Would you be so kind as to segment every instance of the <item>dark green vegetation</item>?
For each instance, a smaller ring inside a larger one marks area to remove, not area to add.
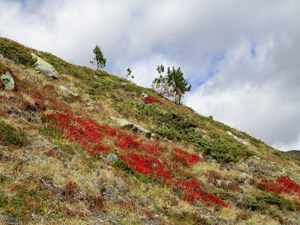
[[[287,199],[282,196],[275,193],[269,193],[265,192],[267,193],[261,193],[256,196],[255,199],[251,198],[246,198],[245,206],[250,209],[254,211],[257,210],[261,210],[265,211],[266,210],[270,210],[270,206],[274,206],[278,207],[279,210],[284,210],[293,211],[297,210],[298,206],[292,201]]]
[[[26,134],[18,130],[12,126],[3,121],[0,121],[0,144],[8,146],[22,147],[25,145],[26,141]]]
[[[95,61],[96,64],[97,66],[97,69],[104,68],[106,64],[106,58],[104,58],[103,54],[98,45],[94,48],[93,52],[95,55],[94,62],[93,61],[91,61],[92,65]]]
[[[5,57],[16,62],[17,63],[22,64],[27,66],[31,66],[37,61],[33,59],[30,53],[31,51],[30,49],[24,46],[6,38],[0,37],[0,54],[1,54]]]
[[[152,84],[153,88],[158,91],[161,95],[174,98],[175,103],[176,103],[180,104],[182,98],[185,93],[191,90],[191,85],[188,86],[188,84],[183,75],[184,75],[181,70],[180,67],[176,69],[173,65],[172,69],[168,66],[167,73],[167,74],[163,76],[162,74],[164,71],[164,67],[165,66],[161,65],[157,67],[157,70],[160,75],[158,78],[154,79],[153,83]]]

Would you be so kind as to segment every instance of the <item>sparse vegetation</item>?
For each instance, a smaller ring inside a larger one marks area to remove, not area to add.
[[[3,60],[3,70],[9,68],[16,72],[18,89],[12,92],[0,91],[0,221],[27,224],[92,224],[96,223],[113,224],[216,224],[220,223],[229,224],[295,224],[299,224],[300,192],[299,167],[286,156],[247,134],[207,117],[199,115],[189,108],[172,102],[150,89],[142,88],[127,80],[100,70],[95,70],[70,64],[49,53],[40,52],[20,46],[27,53],[33,52],[52,64],[61,75],[59,85],[63,85],[81,95],[71,102],[67,93],[61,91],[57,83],[46,79],[32,70],[13,62]],[[153,132],[153,136],[149,138],[117,126],[110,117],[127,118],[127,119]],[[107,162],[105,158],[111,153],[116,153],[119,159],[113,163]],[[16,62],[22,56],[17,56],[13,47],[8,55]],[[241,141],[228,134],[228,131],[246,142]],[[158,71],[161,76],[165,68],[159,67]],[[19,46],[12,40],[9,44]]]

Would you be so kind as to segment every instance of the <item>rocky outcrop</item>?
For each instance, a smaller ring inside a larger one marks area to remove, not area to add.
[[[152,133],[148,130],[145,129],[139,125],[132,123],[124,119],[123,119],[112,117],[112,118],[118,125],[119,126],[122,128],[131,130],[135,132],[135,133],[139,133],[144,135],[149,138],[151,137]]]
[[[37,70],[41,73],[49,77],[56,78],[54,79],[59,79],[60,77],[58,73],[54,68],[52,65],[45,61],[41,58],[33,53],[31,53],[32,57],[37,60],[35,64],[34,65],[35,69]]]
[[[1,81],[3,82],[5,86],[5,90],[13,90],[15,87],[15,82],[10,72],[8,71],[4,73],[1,76]]]

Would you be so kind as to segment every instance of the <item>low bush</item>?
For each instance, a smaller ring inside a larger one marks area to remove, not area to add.
[[[26,134],[20,131],[3,121],[0,121],[0,144],[8,146],[22,147],[25,145],[26,141]]]

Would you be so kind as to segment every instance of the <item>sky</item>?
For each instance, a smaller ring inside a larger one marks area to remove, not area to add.
[[[93,48],[98,44],[107,60],[105,70],[125,78],[127,68],[131,67],[134,82],[145,87],[150,87],[152,82],[158,75],[156,69],[158,65],[181,67],[184,76],[192,86],[192,90],[184,96],[183,103],[205,116],[212,115],[214,119],[245,132],[280,150],[300,149],[300,0],[150,0],[0,0],[0,36],[10,38],[30,47],[57,55],[67,61],[76,64],[90,66],[89,62],[93,59]]]

